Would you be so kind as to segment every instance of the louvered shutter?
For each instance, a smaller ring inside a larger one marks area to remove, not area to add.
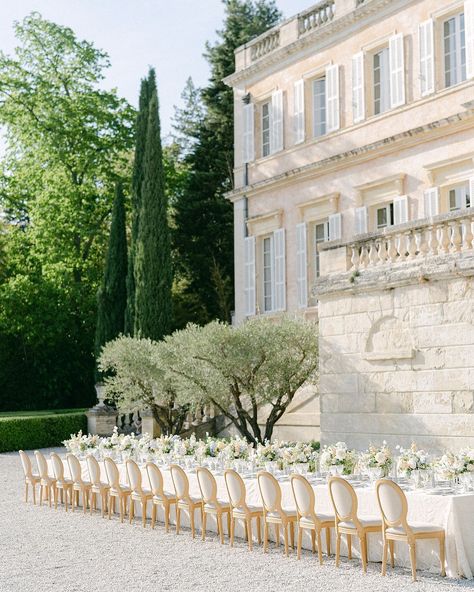
[[[283,90],[278,90],[272,93],[271,106],[271,151],[272,153],[280,151],[283,149]]]
[[[328,217],[329,227],[329,240],[340,240],[342,233],[342,213],[336,213]]]
[[[245,311],[247,316],[255,315],[256,309],[255,273],[255,236],[251,236],[244,239],[244,263],[245,267],[244,274]]]
[[[403,36],[401,33],[391,37],[389,41],[389,58],[390,80],[390,103],[392,108],[405,104],[405,83],[404,60],[404,41]]]
[[[466,57],[466,77],[469,79],[474,77],[474,0],[465,0],[464,7],[465,33]]]
[[[279,229],[273,232],[274,240],[274,296],[275,296],[273,309],[278,311],[282,311],[286,309],[286,268],[285,245],[285,229]]]
[[[340,125],[340,108],[339,85],[339,65],[331,65],[326,68],[326,114],[327,120],[326,129],[328,133],[339,129]]]
[[[408,222],[408,196],[401,196],[394,199],[394,225],[402,224]]]
[[[365,89],[364,66],[364,52],[360,52],[352,57],[352,91],[353,113],[353,122],[356,123],[365,119]]]
[[[303,142],[305,139],[305,124],[304,101],[304,80],[299,80],[294,83],[294,105],[293,122],[294,140],[295,144]]]
[[[305,223],[301,223],[296,226],[296,243],[297,249],[296,253],[297,259],[297,289],[298,305],[301,309],[307,307],[308,296],[307,293],[307,248],[306,225]]]
[[[363,234],[367,233],[367,207],[363,206],[355,209],[355,220],[356,234]]]
[[[435,89],[435,85],[434,81],[435,77],[434,64],[434,29],[433,20],[430,19],[420,24],[419,29],[419,49],[420,71],[420,77],[421,95],[425,96],[433,93]]]
[[[254,160],[254,106],[251,102],[250,104],[244,104],[243,109],[243,161],[245,164]]]
[[[426,218],[436,216],[439,214],[439,191],[438,187],[432,187],[424,192],[424,204],[425,210],[424,214]]]

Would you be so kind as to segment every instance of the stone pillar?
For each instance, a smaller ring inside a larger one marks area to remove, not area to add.
[[[110,436],[113,432],[113,430],[116,425],[118,414],[117,410],[110,406],[104,403],[104,398],[105,399],[104,386],[101,382],[95,385],[97,395],[98,403],[86,413],[88,422],[88,433],[104,436]]]
[[[161,430],[158,424],[153,416],[151,409],[143,409],[140,413],[142,420],[141,428],[142,434],[146,433],[153,437],[157,437],[161,435]]]

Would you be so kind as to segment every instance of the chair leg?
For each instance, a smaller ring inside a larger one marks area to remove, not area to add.
[[[117,499],[119,500],[120,518],[121,523],[123,523],[124,517],[124,507],[126,502],[125,501],[125,496],[121,496]],[[131,499],[130,504],[131,504],[130,511],[130,517],[131,515],[130,523],[133,518],[134,504],[134,503]]]
[[[64,495],[63,493],[64,500],[65,510],[67,513],[68,509],[68,490],[69,492],[71,491],[69,488],[64,490]]]
[[[146,527],[147,512],[147,501],[145,500],[141,502],[142,516],[142,526],[145,527]]]
[[[252,551],[253,549],[253,540],[252,521],[250,517],[247,522],[247,534],[249,550]]]
[[[195,537],[195,508],[190,507],[189,511],[190,517],[190,523],[192,535],[193,540]],[[203,518],[204,520],[204,515]]]
[[[263,550],[266,554],[268,547],[268,524],[265,518],[264,517],[263,536]]]
[[[367,571],[367,539],[365,534],[360,537],[360,543],[361,555],[363,567],[363,572],[366,573]]]
[[[275,524],[274,527],[275,532],[276,546],[279,547],[280,545],[280,528],[278,524]]]
[[[40,496],[39,503],[40,507],[42,505],[43,495],[43,485],[40,485]]]
[[[346,535],[347,540],[348,552],[348,559],[351,560],[352,560],[352,536],[349,534]]]
[[[290,536],[290,543],[293,550],[295,549],[295,524],[292,520],[289,524]]]
[[[223,528],[222,513],[218,513],[217,515],[218,529],[219,529],[220,541],[221,544],[224,544],[224,533]]]
[[[76,493],[72,488],[71,491],[71,508],[73,513],[75,509],[75,504],[76,500],[75,493]]]
[[[202,526],[202,537],[201,535],[202,541],[205,541],[206,535],[207,518],[207,514],[205,511],[203,515]],[[217,522],[218,529],[219,531],[219,522]]]
[[[391,568],[393,569],[395,565],[394,560],[394,542],[396,541],[390,540],[389,541],[389,545],[391,564]]]
[[[179,534],[180,526],[180,517],[181,511],[179,507],[177,505],[176,507],[176,534]]]
[[[29,502],[28,501],[28,484],[29,483],[25,482],[25,503]]]
[[[327,527],[326,530],[326,544],[328,558],[331,554],[331,531],[330,527]]]
[[[230,507],[229,510],[227,513],[227,533],[230,538],[230,534],[231,518],[231,513],[232,511]]]
[[[384,540],[383,545],[382,567],[382,576],[386,576],[386,568],[387,560],[388,548],[389,544],[387,540]]]
[[[233,516],[231,519],[230,525],[230,529],[229,536],[230,547],[233,547],[234,541],[235,520],[235,519]]]
[[[317,540],[318,556],[320,564],[321,565],[323,564],[322,551],[321,534],[320,530],[318,530],[317,535]]]
[[[288,522],[281,526],[283,526],[284,544],[284,548],[285,556],[288,557],[288,532]]]
[[[416,552],[415,541],[411,542],[413,543],[409,543],[410,560],[411,562],[412,575],[413,581],[416,581],[417,577],[416,576]]]
[[[152,502],[152,506],[151,523],[151,527],[153,530],[155,526],[156,516],[157,507],[155,503]]]
[[[35,506],[36,504],[36,486],[34,482],[32,485],[33,495],[33,500]]]
[[[102,493],[101,494],[101,517],[104,518],[104,514],[106,509],[106,499],[107,501],[106,493],[104,492]]]
[[[340,555],[340,554],[341,535],[337,533],[336,539],[336,556],[335,561],[336,567],[339,567]]]
[[[441,569],[440,574],[443,578],[446,574],[445,567],[445,537],[443,532],[443,536],[439,539],[440,555],[440,559]]]
[[[311,529],[310,533],[311,535],[312,551],[313,555],[316,551],[316,531],[313,529]]]
[[[54,490],[54,506],[57,511],[58,499],[58,493],[59,491],[57,487],[55,487]]]
[[[114,503],[114,498],[112,498],[109,494],[108,512],[108,517],[109,521],[111,519],[111,515],[112,507]]]
[[[169,531],[170,510],[170,505],[172,504],[166,503],[164,506],[164,510],[165,528],[165,532],[168,533]]]
[[[261,520],[260,516],[257,516],[256,520],[257,524],[257,539],[260,546],[261,543]]]
[[[303,532],[303,528],[302,530],[301,526],[298,526],[297,543],[297,559],[300,560],[301,556],[302,538]],[[311,534],[313,535],[313,530]]]
[[[135,512],[135,502],[131,497],[130,502],[129,519],[129,523],[131,524],[134,518]]]

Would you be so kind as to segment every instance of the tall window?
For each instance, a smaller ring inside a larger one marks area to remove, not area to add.
[[[376,209],[376,221],[377,229],[385,228],[394,225],[394,206],[393,202],[386,205],[387,206],[380,207]]]
[[[466,80],[466,60],[465,37],[464,14],[462,13],[452,17],[443,23],[444,44],[444,53],[445,83],[446,87],[452,86]]]
[[[262,104],[262,156],[264,157],[270,155],[270,102]]]
[[[273,237],[267,237],[263,239],[263,307],[265,312],[269,312],[273,310],[273,296],[272,292],[273,280]]]
[[[323,77],[313,81],[313,134],[315,138],[326,134],[326,81],[325,77]]]
[[[468,185],[463,185],[449,190],[449,205],[450,211],[452,211],[466,208],[471,206],[471,198]]]
[[[373,88],[374,94],[374,114],[379,114],[388,110],[390,106],[390,82],[389,59],[389,48],[387,47],[373,55],[373,72],[374,84]]]
[[[329,240],[329,222],[324,222],[315,224],[314,229],[314,249],[315,255],[314,259],[315,263],[315,277],[320,277],[320,257],[318,249],[318,245],[323,242]]]

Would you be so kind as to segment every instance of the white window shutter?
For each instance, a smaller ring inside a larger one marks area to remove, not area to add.
[[[404,43],[403,34],[400,33],[393,36],[389,39],[389,58],[390,80],[390,98],[391,108],[393,108],[405,104],[405,82],[404,59]]]
[[[353,122],[357,123],[365,119],[365,88],[364,65],[364,52],[359,52],[352,57],[352,80]]]
[[[474,77],[474,0],[465,0],[464,5],[465,34],[466,56],[466,77],[469,79]]]
[[[272,93],[271,104],[271,151],[272,153],[280,151],[283,149],[283,90],[278,90]]]
[[[243,105],[243,162],[248,163],[254,160],[254,105],[250,103]]]
[[[434,28],[433,19],[422,22],[419,26],[419,50],[420,76],[421,96],[425,96],[434,92],[435,88],[434,47]]]
[[[305,138],[305,122],[304,99],[304,80],[302,79],[294,82],[294,105],[293,122],[294,140],[295,144],[304,142]]]
[[[286,309],[286,268],[285,245],[285,229],[279,229],[273,232],[274,240],[274,303],[273,310],[282,311]]]
[[[256,302],[255,279],[255,236],[249,236],[244,239],[244,263],[245,267],[244,274],[245,311],[247,316],[253,316],[256,312]]]
[[[297,249],[296,253],[297,257],[297,287],[298,307],[303,308],[307,307],[308,298],[307,289],[307,248],[306,225],[305,223],[301,223],[296,226],[296,245]]]
[[[425,218],[436,216],[439,214],[439,191],[438,187],[432,187],[424,192],[424,212]]]
[[[394,199],[394,225],[403,224],[408,222],[408,196],[401,196]]]
[[[366,234],[368,230],[367,229],[367,206],[363,206],[355,209],[355,223],[356,231],[355,231],[357,235],[362,234]]]
[[[331,65],[326,68],[326,112],[327,120],[326,129],[328,133],[340,129],[340,108],[339,85],[339,65]]]
[[[329,227],[329,240],[340,240],[342,235],[342,213],[336,213],[328,217]]]

